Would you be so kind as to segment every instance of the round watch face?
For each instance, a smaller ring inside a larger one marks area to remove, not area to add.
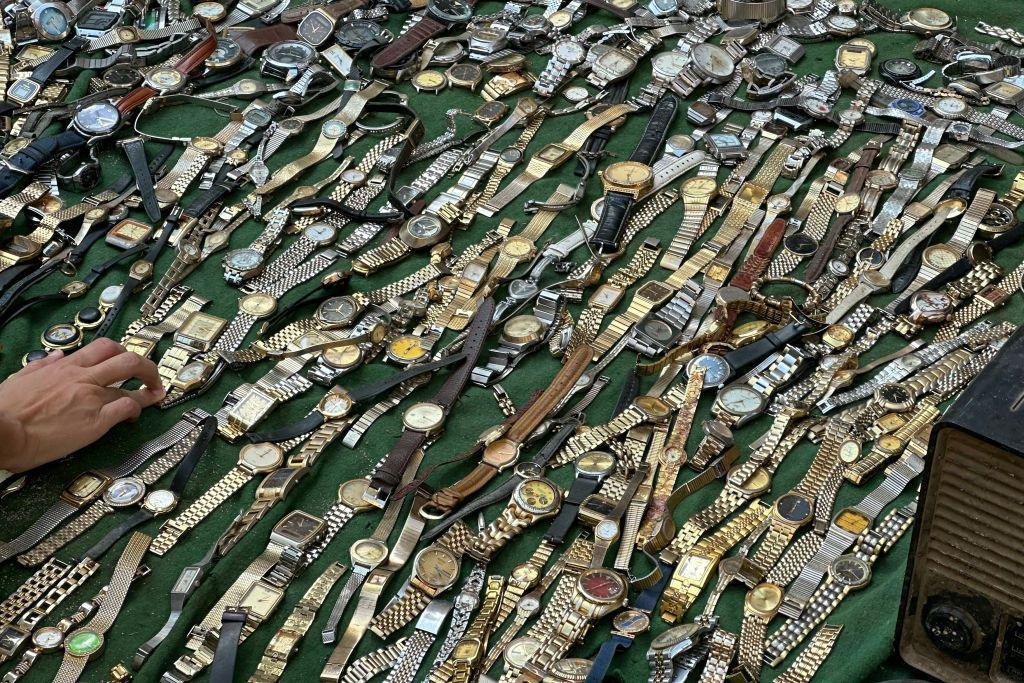
[[[830,31],[844,35],[851,35],[860,31],[860,24],[856,18],[841,14],[834,14],[828,16],[825,21],[827,27]]]
[[[83,339],[83,333],[80,328],[70,323],[58,323],[48,328],[41,337],[42,343],[48,347],[55,349],[65,349],[70,348],[78,344]]]
[[[594,528],[594,537],[599,540],[611,543],[615,541],[619,536],[620,532],[619,526],[616,521],[609,519],[602,519]]]
[[[506,239],[501,246],[501,252],[510,257],[518,259],[524,259],[530,256],[534,250],[534,243],[528,239],[518,236],[513,236]]]
[[[459,572],[459,562],[451,552],[440,547],[427,547],[416,556],[415,571],[416,576],[430,585],[437,588],[443,588],[448,586],[456,580]]]
[[[561,40],[554,44],[552,51],[552,55],[560,61],[573,65],[580,63],[586,58],[586,50],[583,45],[573,40]]]
[[[775,510],[782,519],[792,523],[801,524],[810,520],[813,512],[813,507],[810,501],[802,495],[796,494],[786,494],[778,499],[775,504]]]
[[[449,82],[457,86],[474,88],[482,79],[483,73],[478,65],[467,63],[461,63],[450,66],[446,73]]]
[[[529,585],[540,579],[540,571],[532,564],[525,563],[516,566],[512,571],[511,577],[517,581]]]
[[[35,12],[32,18],[35,28],[41,33],[45,40],[61,40],[69,34],[70,22],[64,8],[56,4],[47,4]]]
[[[239,301],[239,309],[248,315],[258,318],[266,317],[274,313],[277,307],[277,299],[270,295],[260,292],[254,292],[243,297]]]
[[[871,523],[871,519],[854,508],[847,508],[842,510],[837,514],[833,523],[842,530],[857,535],[868,529]]]
[[[322,398],[318,406],[318,410],[323,414],[326,419],[338,419],[348,414],[351,410],[354,404],[352,400],[347,393],[335,391],[331,391]]]
[[[602,568],[594,568],[583,571],[578,580],[578,587],[586,599],[600,603],[611,603],[623,597],[626,591],[625,582],[618,574],[610,570]]]
[[[795,233],[785,238],[783,244],[786,250],[798,256],[804,257],[812,255],[817,251],[818,244],[817,240],[805,233]]]
[[[851,464],[859,460],[861,452],[861,446],[859,442],[852,440],[846,440],[841,444],[839,452],[839,457],[842,462],[846,464]]]
[[[145,74],[145,79],[148,85],[159,91],[163,92],[174,91],[181,88],[185,82],[185,75],[175,69],[169,68],[161,67],[152,70]]]
[[[575,467],[577,474],[593,477],[598,477],[607,475],[614,469],[616,462],[615,458],[611,454],[604,451],[588,451],[577,458],[575,462]]]
[[[653,169],[645,164],[629,161],[612,163],[603,172],[602,178],[605,182],[630,187],[643,187],[648,186],[653,182],[654,174]]]
[[[369,508],[370,504],[365,501],[363,497],[368,489],[369,481],[363,478],[357,478],[342,483],[339,487],[337,497],[339,502],[352,509],[357,511]]]
[[[226,8],[219,2],[206,1],[195,4],[192,9],[194,15],[212,22],[218,22],[226,17]]]
[[[914,399],[914,395],[908,388],[901,384],[895,383],[886,383],[875,389],[875,398],[885,409],[897,412],[908,410],[913,406]]]
[[[145,498],[143,505],[145,509],[154,514],[164,514],[170,511],[176,507],[178,499],[174,492],[166,489],[159,489],[150,492]]]
[[[829,573],[833,580],[842,585],[852,588],[859,588],[864,586],[870,581],[871,571],[867,563],[853,555],[844,555],[834,560],[829,569]]]
[[[344,47],[358,50],[371,44],[380,39],[384,30],[379,24],[367,19],[353,19],[341,25],[335,33],[335,40]]]
[[[688,364],[686,369],[687,375],[692,375],[695,368],[700,367],[705,368],[704,382],[703,383],[704,388],[709,388],[719,386],[728,379],[731,373],[731,368],[722,356],[711,354],[702,354],[693,358]]]
[[[403,423],[408,430],[423,432],[430,432],[440,427],[444,423],[445,413],[443,407],[435,403],[425,402],[420,402],[414,404],[407,409],[403,416]]]
[[[651,61],[653,71],[661,80],[673,80],[689,63],[689,57],[684,53],[677,51],[667,51],[654,56]]]
[[[885,435],[876,440],[876,446],[883,450],[887,451],[891,453],[902,449],[904,443],[898,438],[891,435]]]
[[[508,666],[515,669],[520,669],[526,665],[537,651],[542,647],[543,643],[539,640],[535,638],[527,636],[522,636],[511,641],[507,646],[503,654],[503,658]],[[521,606],[526,597],[519,601]]]
[[[700,628],[697,624],[689,623],[670,628],[652,639],[651,644],[651,649],[659,650],[663,650],[691,640]]]
[[[243,56],[241,48],[234,40],[224,37],[218,37],[215,49],[206,60],[206,66],[213,68],[223,68],[234,64],[241,60]]]
[[[861,200],[861,196],[856,193],[847,193],[842,195],[837,199],[835,209],[836,213],[843,214],[850,214],[857,210],[860,206]]]
[[[263,261],[261,254],[254,249],[250,248],[242,248],[229,252],[224,258],[224,264],[229,268],[240,271],[249,271],[261,265]]]
[[[388,356],[397,362],[404,364],[416,362],[425,357],[429,351],[420,338],[413,335],[404,334],[394,339],[389,344],[387,351]]]
[[[317,245],[321,246],[332,243],[337,235],[335,227],[329,223],[323,222],[315,222],[305,228],[303,232],[303,236]]]
[[[579,103],[588,100],[591,96],[590,91],[581,86],[569,86],[562,92],[562,96],[570,102],[575,103]]]
[[[781,604],[783,596],[783,590],[778,586],[771,583],[761,583],[749,591],[746,596],[745,603],[745,607],[757,614],[769,616],[774,614],[778,609]]]
[[[429,240],[438,236],[443,231],[443,225],[438,217],[427,214],[422,214],[409,220],[405,225],[409,235],[418,240]]]
[[[267,48],[264,54],[266,60],[280,66],[295,68],[301,68],[314,61],[317,55],[316,50],[306,42],[298,40],[289,40],[274,44]]]
[[[922,254],[922,261],[930,267],[940,270],[944,270],[952,266],[959,260],[960,256],[959,252],[945,244],[937,244],[927,247]]]
[[[364,567],[375,567],[387,557],[389,551],[387,545],[380,541],[373,539],[363,539],[358,541],[351,547],[350,552],[353,564],[360,565]]]
[[[74,116],[73,120],[77,128],[86,133],[96,135],[108,134],[116,129],[121,120],[120,114],[114,106],[107,102],[98,102],[89,105],[78,111]]]
[[[928,7],[921,7],[912,10],[907,14],[907,19],[911,24],[927,31],[941,31],[953,26],[953,19],[949,14],[939,9]]]
[[[950,310],[953,304],[951,297],[944,293],[928,290],[921,290],[913,295],[911,299],[911,306],[913,310],[928,314],[945,314]]]
[[[145,492],[145,484],[141,479],[134,477],[125,477],[115,480],[111,484],[103,494],[103,498],[106,503],[113,507],[122,507],[132,505],[142,500]]]
[[[472,16],[473,11],[471,5],[464,0],[428,0],[427,8],[430,13],[444,21],[451,23],[459,23],[468,21]]]
[[[682,184],[681,189],[684,198],[697,199],[704,199],[712,197],[717,191],[718,187],[717,183],[713,178],[701,177],[696,177],[685,180]]]
[[[263,442],[265,443],[248,444],[242,447],[239,456],[240,461],[256,472],[266,472],[278,468],[285,458],[282,448],[276,444]]]
[[[546,514],[557,508],[561,501],[561,497],[557,489],[550,481],[540,478],[533,478],[522,481],[516,488],[513,494],[514,501],[521,507],[534,514]]]
[[[98,652],[102,649],[104,642],[104,637],[102,633],[86,628],[82,628],[72,633],[65,639],[64,644],[65,650],[73,656],[83,658],[90,657]]]
[[[331,325],[344,325],[349,323],[355,318],[359,311],[359,307],[351,296],[340,296],[328,299],[321,303],[316,312],[316,317],[320,322]]]
[[[126,65],[115,65],[103,72],[102,79],[113,88],[127,87],[132,87],[140,83],[143,77],[140,71],[133,67]]]
[[[765,400],[763,396],[746,384],[735,384],[724,388],[719,394],[718,402],[728,413],[738,416],[745,416],[759,413],[764,406]]]
[[[700,43],[691,50],[691,60],[693,65],[713,79],[729,79],[735,71],[735,62],[726,50],[717,45],[709,43]]]
[[[593,666],[593,661],[583,658],[566,658],[556,661],[551,668],[553,673],[560,677],[573,681],[585,681]]]
[[[899,79],[915,78],[920,72],[919,68],[916,63],[909,59],[901,58],[894,58],[883,61],[880,66],[882,72]]]
[[[57,648],[63,643],[64,637],[63,631],[55,626],[44,626],[33,632],[31,639],[34,646],[45,652],[52,651]]]
[[[207,365],[201,362],[193,362],[185,365],[176,373],[175,380],[179,383],[186,386],[200,381],[204,379],[207,371]]]
[[[535,342],[540,340],[546,328],[544,324],[536,315],[524,314],[509,319],[503,327],[501,337],[507,342],[514,344],[526,344]]]
[[[348,369],[354,367],[360,363],[363,357],[363,350],[357,345],[347,345],[343,346],[329,348],[323,351],[321,358],[326,364],[334,368],[341,369]]]
[[[771,475],[762,468],[758,467],[754,472],[740,487],[744,491],[753,494],[758,494],[768,490],[771,484]],[[730,471],[730,476],[733,474]]]

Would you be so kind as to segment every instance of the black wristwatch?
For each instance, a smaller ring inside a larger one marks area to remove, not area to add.
[[[34,101],[46,82],[74,53],[89,43],[88,38],[76,37],[63,43],[41,64],[35,68],[27,78],[21,78],[13,82],[7,90],[6,99],[24,106]]]
[[[598,174],[606,190],[601,213],[595,233],[589,241],[594,250],[599,253],[613,253],[619,250],[623,232],[631,209],[635,202],[653,186],[654,173],[650,166],[661,147],[678,108],[678,100],[671,94],[666,94],[657,104],[636,148],[627,161],[613,163]]]

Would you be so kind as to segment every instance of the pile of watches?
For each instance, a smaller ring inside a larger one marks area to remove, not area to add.
[[[294,656],[321,666],[320,681],[575,682],[643,678],[622,668],[628,647],[646,649],[650,682],[760,680],[769,667],[786,683],[810,681],[832,652],[856,648],[832,614],[843,600],[871,601],[871,572],[913,523],[931,426],[1017,329],[1002,310],[1022,286],[1024,265],[1006,262],[1024,233],[1016,218],[1024,193],[1024,124],[1024,33],[928,7],[897,11],[875,0],[519,0],[474,7],[472,0],[203,1],[186,10],[178,0],[16,0],[2,7],[0,85],[4,142],[0,156],[0,330],[76,299],[78,312],[31,334],[38,347],[2,349],[24,365],[104,336],[157,363],[176,422],[113,465],[74,477],[38,518],[0,544],[7,598],[0,602],[0,661],[11,664],[1,681],[29,680],[39,659],[60,659],[56,680],[150,680],[277,681]],[[166,623],[122,650],[137,628],[110,636],[123,607],[137,600],[164,618],[144,585],[173,552],[187,564],[172,586]],[[475,440],[451,426],[459,400],[496,408],[494,424]],[[351,481],[330,481],[318,464],[359,447],[375,461]],[[235,657],[287,605],[291,610],[249,671]],[[21,505],[25,479],[0,471],[0,498]],[[880,55],[874,37],[905,33],[906,54]],[[89,665],[109,640],[121,661],[102,674]],[[217,591],[196,588],[228,556],[242,571],[221,571]],[[603,391],[618,395],[604,421],[586,411]],[[719,607],[736,583],[746,591],[741,615]],[[388,414],[401,414],[402,434],[368,433]],[[216,292],[196,271],[210,259],[223,266]],[[240,541],[279,519],[255,556]],[[811,49],[835,58],[824,71],[798,65]],[[779,467],[799,476],[793,488],[769,495]],[[302,498],[312,485],[338,491],[330,506]],[[525,559],[505,574],[491,562],[511,549]],[[308,412],[289,423],[277,413],[293,401]],[[606,147],[613,138],[634,150],[613,160]],[[232,290],[229,317],[209,312]],[[186,486],[203,457],[208,480]],[[197,528],[217,538],[212,548],[197,547]],[[224,529],[217,510],[243,507]],[[344,528],[364,514],[373,533]],[[666,241],[651,236],[654,223],[673,228]],[[75,555],[67,548],[81,537],[94,545]]]

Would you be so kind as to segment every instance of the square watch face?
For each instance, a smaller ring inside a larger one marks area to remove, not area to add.
[[[108,481],[106,477],[94,472],[87,472],[80,475],[66,487],[65,492],[67,496],[77,500],[86,501],[97,495]]]
[[[9,88],[7,93],[8,99],[23,103],[31,100],[37,94],[41,87],[38,83],[26,79],[22,79],[17,81]]]
[[[1024,88],[1008,82],[1003,81],[991,85],[985,89],[985,93],[992,99],[1002,104],[1015,105],[1024,99]]]
[[[304,545],[316,536],[325,525],[322,519],[306,513],[300,510],[295,510],[278,523],[273,532],[277,536],[290,543],[300,546]]]
[[[538,159],[551,163],[558,163],[568,158],[572,152],[556,144],[551,144],[541,149],[537,154]]]
[[[152,226],[143,222],[131,219],[126,219],[119,222],[110,229],[106,238],[107,242],[113,246],[126,249],[140,243],[149,237],[153,230]]]
[[[197,343],[205,346],[216,340],[226,325],[227,320],[197,310],[188,317],[178,330],[177,336],[193,345]]]
[[[246,426],[252,426],[261,419],[276,405],[277,399],[254,387],[233,407],[229,414],[230,417]]]
[[[240,606],[248,610],[250,615],[262,621],[272,614],[274,610],[283,597],[283,590],[276,588],[257,581],[240,601]]]

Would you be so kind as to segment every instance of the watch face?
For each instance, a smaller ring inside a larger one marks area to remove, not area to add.
[[[447,77],[452,84],[467,87],[474,87],[481,80],[483,75],[480,67],[474,64],[464,63],[451,65],[447,71]]]
[[[904,79],[915,78],[921,73],[919,68],[916,63],[911,60],[903,58],[894,58],[883,61],[880,67],[881,71],[898,79]]]
[[[134,477],[125,477],[113,481],[103,494],[103,498],[106,503],[113,507],[122,507],[132,505],[142,500],[145,492],[145,484],[141,479]]]
[[[287,68],[302,68],[316,59],[316,50],[305,41],[291,40],[277,43],[266,49],[265,60]]]
[[[32,635],[32,642],[34,646],[44,651],[51,651],[61,645],[64,639],[64,634],[62,630],[54,626],[45,626],[36,630]]]
[[[670,407],[663,401],[653,396],[642,395],[633,400],[634,405],[644,411],[648,419],[658,421],[667,419],[671,413]]]
[[[681,189],[684,198],[701,199],[712,197],[717,191],[718,186],[716,181],[712,178],[700,177],[694,177],[683,182]]]
[[[444,21],[452,23],[458,23],[468,21],[472,16],[473,11],[471,5],[464,0],[429,0],[427,5],[428,11]]]
[[[224,264],[229,268],[240,271],[249,271],[256,268],[262,264],[263,258],[259,252],[251,248],[241,248],[229,252],[224,258]]]
[[[509,667],[516,669],[520,669],[526,665],[537,651],[542,647],[543,643],[534,637],[524,636],[512,640],[507,646],[503,655],[505,661]],[[520,605],[522,605],[524,599],[520,599]]]
[[[747,385],[743,384],[737,384],[723,388],[718,397],[718,402],[728,413],[738,416],[744,416],[760,413],[766,401],[762,395]]]
[[[726,79],[731,77],[735,69],[735,60],[720,46],[709,43],[700,43],[691,50],[691,60],[694,66],[714,79]]]
[[[845,555],[836,559],[832,564],[829,570],[830,576],[839,584],[853,588],[863,587],[870,581],[871,571],[867,563],[853,555]]]
[[[554,44],[552,51],[552,55],[560,61],[573,65],[580,63],[586,58],[586,49],[579,43],[573,40],[562,40]]]
[[[650,185],[654,177],[652,167],[636,162],[627,161],[610,164],[603,172],[603,179],[608,182],[629,187],[641,187]]]
[[[424,91],[434,93],[438,92],[448,85],[448,83],[446,75],[438,71],[428,70],[418,72],[412,79],[411,83],[417,91]]]
[[[181,88],[185,82],[185,75],[174,69],[161,67],[150,71],[145,75],[145,79],[148,85],[159,91],[173,91]]]
[[[280,466],[284,458],[283,450],[277,444],[265,443],[248,444],[242,447],[239,456],[240,461],[244,463],[253,470],[257,472],[268,472]]]
[[[428,547],[420,552],[416,558],[414,571],[417,577],[436,588],[443,588],[452,584],[457,578],[459,571],[459,562],[451,552],[439,547]]]
[[[70,323],[59,323],[48,328],[42,335],[42,341],[44,345],[55,349],[68,348],[75,346],[83,339],[83,331],[78,327]]]
[[[100,135],[112,132],[116,129],[121,119],[120,114],[116,108],[108,102],[98,102],[89,105],[78,111],[74,116],[74,122],[77,128],[86,133]]]
[[[953,25],[953,20],[951,16],[945,12],[939,9],[927,7],[920,7],[910,11],[907,16],[907,20],[912,24],[929,31],[939,31],[947,29]]]
[[[201,381],[206,377],[208,366],[201,362],[192,362],[182,367],[176,374],[175,378],[177,382],[186,385]]]
[[[336,236],[336,230],[330,223],[322,222],[316,222],[305,228],[302,235],[319,246],[322,246],[333,242]]]
[[[876,389],[875,394],[876,399],[886,408],[890,410],[907,410],[913,406],[914,397],[910,390],[901,384],[895,383],[886,383]]]
[[[347,393],[331,391],[322,398],[318,406],[318,410],[323,414],[326,419],[338,419],[347,415],[351,410],[354,404],[352,400]]]
[[[688,364],[686,369],[687,375],[692,375],[695,368],[700,367],[705,368],[704,382],[703,383],[704,388],[709,388],[719,386],[728,379],[731,373],[731,368],[723,357],[713,354],[702,354],[693,358]]]
[[[65,650],[70,654],[76,657],[83,658],[90,657],[102,649],[104,642],[104,637],[102,633],[86,628],[82,628],[70,634],[64,642]]]
[[[349,296],[341,296],[339,297],[333,297],[321,303],[316,312],[316,317],[320,322],[331,325],[344,325],[350,323],[359,312],[359,308],[353,298]]]
[[[676,51],[669,51],[655,55],[652,59],[652,69],[657,76],[664,80],[670,80],[675,78],[689,63],[689,58],[686,54]]]
[[[336,41],[344,47],[356,50],[360,49],[380,39],[383,31],[382,27],[375,22],[365,19],[352,19],[339,27],[335,34]]]
[[[206,1],[195,4],[192,9],[193,15],[206,19],[212,22],[220,22],[226,15],[226,11],[224,5],[219,2]]]
[[[857,535],[868,529],[872,520],[862,513],[852,508],[846,508],[838,513],[834,521],[835,525],[847,532]]]
[[[455,660],[472,661],[477,657],[481,650],[481,644],[479,640],[473,639],[468,640],[460,640],[452,652],[451,659]]]
[[[612,80],[623,77],[631,73],[637,67],[637,61],[628,54],[618,49],[612,48],[599,56],[594,62],[594,68],[604,72],[605,75]]]
[[[95,9],[90,11],[78,20],[74,27],[80,32],[87,31],[99,35],[111,29],[121,21],[122,15],[118,12],[108,11]]]
[[[251,617],[261,620],[265,619],[272,613],[283,597],[283,590],[273,587],[261,582],[256,582],[240,601],[240,606],[247,609]]]
[[[56,4],[46,4],[34,13],[32,21],[44,40],[60,40],[67,36],[70,28],[69,13],[67,9]]]
[[[64,492],[69,496],[78,500],[87,500],[96,495],[107,482],[105,478],[95,473],[87,472],[80,475],[69,484]]]
[[[593,668],[593,661],[583,658],[566,658],[557,661],[551,666],[552,672],[558,676],[573,681],[585,681],[587,676]]]
[[[575,462],[575,467],[578,474],[586,475],[592,477],[598,477],[607,475],[614,469],[616,462],[615,458],[611,454],[604,451],[589,451],[579,456]]]
[[[339,502],[356,511],[368,509],[370,506],[364,499],[364,495],[368,489],[369,481],[363,478],[358,478],[344,482],[339,486],[337,495]]]
[[[319,46],[329,38],[334,30],[334,22],[327,14],[320,11],[313,11],[305,16],[297,28],[297,34],[301,39],[314,46]]]
[[[811,518],[813,511],[813,507],[810,501],[803,496],[796,494],[786,494],[778,499],[775,505],[775,509],[777,513],[782,519],[792,523],[802,524]]]
[[[445,413],[443,407],[435,403],[425,402],[419,402],[409,407],[403,415],[403,422],[406,428],[413,431],[430,432],[440,427],[444,423]]]
[[[618,574],[610,570],[602,568],[595,568],[584,571],[578,579],[578,587],[585,597],[593,602],[606,603],[613,602],[623,597],[626,591],[625,582]]]
[[[418,337],[406,334],[393,339],[389,344],[387,354],[394,360],[401,363],[411,363],[416,362],[424,358],[430,350],[424,346],[422,340]]]
[[[550,481],[540,478],[526,479],[518,485],[513,494],[514,501],[521,507],[534,514],[546,514],[557,508],[561,501],[561,497],[556,487]]]
[[[860,31],[860,23],[853,17],[841,14],[834,14],[827,17],[825,22],[828,29],[841,34],[851,34]]]
[[[166,489],[158,489],[147,494],[143,503],[144,508],[154,514],[165,514],[176,507],[178,499],[174,492]]]
[[[754,472],[740,487],[744,491],[753,494],[758,494],[768,490],[771,484],[771,476],[764,469],[759,467]]]
[[[570,150],[565,148],[557,144],[553,143],[546,146],[537,152],[536,157],[541,160],[553,165],[562,163],[575,154]]]
[[[786,250],[798,256],[806,257],[814,254],[818,246],[817,240],[805,233],[795,233],[785,238],[783,243]]]
[[[952,266],[959,260],[960,256],[959,252],[945,244],[936,244],[928,247],[923,251],[922,256],[923,262],[933,268],[940,270],[944,270]]]
[[[697,624],[691,623],[670,628],[652,639],[651,646],[652,649],[662,650],[676,645],[691,640],[700,628]]]
[[[353,563],[365,567],[374,567],[380,564],[387,556],[389,552],[387,545],[374,539],[364,539],[356,542],[351,548],[350,554],[352,558]]]
[[[540,578],[540,572],[534,565],[525,563],[517,566],[512,570],[511,577],[517,581],[528,585],[533,583]]]
[[[609,542],[613,542],[619,537],[620,531],[618,523],[610,519],[603,519],[594,528],[594,537],[599,540]]]
[[[676,333],[673,328],[662,320],[653,318],[645,321],[641,324],[641,332],[654,341],[659,343],[666,344],[672,340]]]
[[[413,237],[419,240],[423,240],[432,239],[441,233],[443,229],[443,225],[438,217],[427,214],[422,214],[409,220],[406,224],[409,234]]]
[[[774,614],[781,604],[783,596],[783,591],[779,586],[769,583],[763,583],[756,586],[748,592],[745,601],[746,607],[759,614]]]
[[[510,318],[503,327],[502,332],[502,338],[509,343],[518,344],[532,343],[539,340],[547,327],[535,315],[525,314]]]
[[[258,318],[266,317],[274,313],[277,307],[277,299],[270,295],[259,292],[254,292],[241,298],[239,302],[239,310],[246,314]]]
[[[277,524],[273,531],[274,534],[300,546],[309,543],[325,527],[324,520],[301,511],[297,510],[292,512]]]
[[[866,247],[857,252],[856,257],[858,265],[862,268],[870,270],[876,270],[885,264],[886,258],[884,254],[877,249]]]
[[[922,313],[946,313],[952,308],[952,299],[944,293],[927,290],[923,290],[914,294],[911,299],[911,308]]]
[[[729,152],[731,150],[742,151],[744,148],[741,140],[735,135],[727,133],[714,133],[706,136],[706,144],[716,153],[720,154]]]
[[[221,68],[232,65],[238,62],[243,56],[241,48],[235,41],[221,36],[217,41],[215,49],[206,60],[206,66],[213,68]]]
[[[960,116],[967,112],[968,108],[967,103],[958,98],[952,97],[946,97],[938,99],[934,104],[933,108],[939,115],[949,117],[955,117]]]

